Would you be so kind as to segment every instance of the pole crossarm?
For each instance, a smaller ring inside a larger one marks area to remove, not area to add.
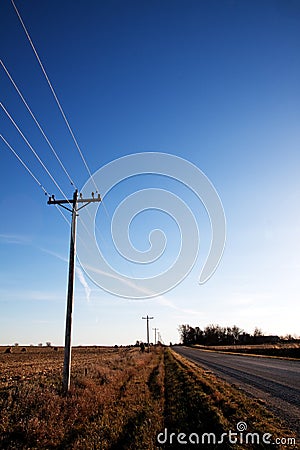
[[[81,197],[77,198],[76,202],[72,199],[56,200],[54,196],[50,197],[49,198],[47,204],[52,205],[58,205],[71,212],[73,212],[73,209],[76,204],[76,209],[75,207],[76,212],[77,212],[85,207],[90,203],[97,202],[101,202],[102,200],[100,195],[99,193],[95,199],[94,194],[93,192],[91,198],[83,198]],[[74,207],[71,209],[63,205],[68,204],[72,206]],[[78,208],[77,205],[79,203],[83,203],[85,204]]]

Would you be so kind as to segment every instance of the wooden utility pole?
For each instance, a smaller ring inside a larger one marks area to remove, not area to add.
[[[155,332],[155,346],[157,343],[157,338],[156,340],[157,335],[157,331],[160,329],[157,328],[153,328],[153,329]]]
[[[58,205],[66,209],[72,213],[69,262],[68,286],[67,297],[66,322],[65,333],[64,363],[63,370],[63,378],[62,385],[64,394],[68,393],[70,386],[71,364],[71,348],[72,326],[72,316],[74,300],[74,279],[75,271],[76,249],[76,228],[78,211],[92,202],[100,202],[101,198],[99,194],[95,199],[92,192],[92,198],[83,199],[81,194],[79,199],[78,196],[78,192],[76,189],[71,200],[56,200],[54,196],[50,197],[47,203],[50,204]],[[78,207],[79,202],[83,204],[82,206]],[[67,204],[72,207],[64,206]]]
[[[149,317],[147,314],[147,317],[142,317],[142,319],[146,319],[147,321],[147,338],[148,350],[148,354],[150,351],[149,336],[149,320],[153,319],[155,317]]]
[[[163,342],[162,341],[161,334],[162,333],[158,332],[158,342],[159,340],[162,344]]]

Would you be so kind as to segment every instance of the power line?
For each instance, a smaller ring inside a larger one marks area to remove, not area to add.
[[[99,189],[91,172],[81,149],[79,145],[72,129],[68,121],[61,104],[59,100],[51,82],[43,65],[32,40],[27,29],[19,11],[18,10],[13,0],[10,0],[14,8],[31,46],[43,73],[55,100],[64,120],[70,133],[74,143],[79,153],[87,171],[92,181],[97,192],[99,192]],[[107,209],[102,198],[102,203],[104,211],[109,221],[111,220]]]
[[[50,80],[42,63],[35,47],[27,29],[17,8],[13,0],[11,0],[13,6],[16,12],[22,26],[35,55],[44,75],[52,93],[59,109],[65,122],[74,142],[88,173],[92,180],[96,190],[96,192],[99,192],[97,186],[81,149],[76,139],[73,131],[68,121],[63,109],[54,89]]]
[[[2,66],[14,87],[19,95],[34,121],[38,127],[44,138],[55,156],[61,167],[67,176],[71,184],[76,188],[75,184],[64,165],[56,152],[41,126],[40,124],[33,113],[25,99],[9,72],[2,60],[0,60],[0,62]]]
[[[0,105],[6,114],[22,137],[32,152],[44,169],[55,185],[59,190],[65,198],[67,198],[65,194],[60,187],[56,181],[43,162],[37,153],[31,145],[14,120],[13,119],[2,103],[0,103]]]
[[[45,194],[45,195],[49,196],[48,192],[47,191],[42,184],[33,173],[26,164],[16,152],[13,148],[8,142],[1,134],[0,136],[1,138],[7,146],[19,161],[31,176],[41,188]]]
[[[99,189],[91,172],[81,149],[77,141],[73,131],[68,121],[61,104],[59,100],[52,84],[43,65],[32,40],[27,29],[19,11],[18,10],[13,0],[10,0],[15,10],[21,24],[38,62],[47,82],[56,102],[59,109],[65,122],[70,133],[74,143],[79,153],[87,171],[94,185],[97,193]],[[111,220],[107,209],[102,198],[102,203],[104,211],[109,221]],[[67,197],[64,195],[65,199]]]
[[[76,186],[74,182],[71,178],[67,170],[63,164],[43,130],[30,108],[6,67],[1,59],[0,62],[8,77],[18,93],[29,112],[38,127],[54,154],[63,169],[69,180],[72,185],[76,188]],[[5,139],[1,135],[1,137],[6,144],[29,173],[39,185],[43,190],[46,195],[49,196],[49,193],[45,190],[43,186],[40,182],[35,176],[29,168],[15,151]],[[20,130],[16,125],[12,118],[1,103],[2,108],[20,133],[24,140],[24,137]],[[70,225],[70,223],[60,208],[59,209],[56,204],[56,208],[62,216],[65,221]],[[106,208],[104,204],[103,205],[105,212],[109,219],[110,219]],[[101,237],[101,233],[96,224],[95,225]],[[61,191],[65,198],[67,198],[63,191]],[[26,139],[25,142],[29,145]],[[83,224],[86,229],[85,223]],[[93,237],[91,233],[89,234]]]
[[[14,149],[2,135],[0,135],[0,137],[7,146],[18,160],[23,166],[26,170],[39,186],[48,197],[49,195],[47,191],[43,185],[33,173],[22,159],[17,153]],[[70,225],[70,223],[59,207],[56,205],[57,210],[58,210],[66,222]]]
[[[69,221],[66,216],[65,216],[63,212],[59,207],[60,206],[55,205],[57,210],[58,210],[61,215],[66,222],[69,226],[71,225]]]

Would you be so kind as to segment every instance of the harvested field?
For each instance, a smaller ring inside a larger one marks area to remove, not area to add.
[[[247,421],[251,430],[271,433],[273,437],[282,436],[295,437],[291,431],[284,429],[266,408],[220,380],[166,348],[156,347],[149,354],[140,352],[138,348],[120,348],[82,347],[73,349],[71,391],[65,398],[61,392],[61,375],[63,359],[63,349],[41,348],[28,347],[26,352],[13,348],[13,353],[6,354],[4,347],[0,356],[0,449],[98,449],[105,450],[175,448],[182,448],[176,437],[180,433],[197,433],[201,444],[201,439],[210,439],[205,433],[215,433],[216,439],[232,430],[236,431],[236,424],[241,420]],[[270,448],[263,445],[241,445],[223,441],[222,448]],[[220,448],[219,444],[211,442],[210,448]],[[271,448],[285,448],[274,443]],[[189,443],[184,448],[198,447]],[[169,436],[165,441],[166,429]],[[170,433],[175,434],[169,441]],[[160,432],[160,441],[156,440]],[[298,448],[290,444],[289,448]]]
[[[56,352],[51,349],[30,349],[25,353],[17,351],[11,354],[1,354],[0,361],[1,372],[0,387],[0,448],[83,449],[127,448],[127,442],[135,448],[155,448],[151,442],[162,426],[163,393],[159,390],[163,387],[163,376],[162,351],[143,354],[136,349],[88,348],[73,348],[71,391],[67,397],[61,396],[61,372],[63,360],[63,350]]]
[[[205,350],[209,350],[229,352],[238,353],[251,354],[265,356],[269,356],[291,358],[300,359],[300,343],[279,343],[277,344],[251,345],[238,345],[216,346],[208,346],[196,345],[194,346]]]

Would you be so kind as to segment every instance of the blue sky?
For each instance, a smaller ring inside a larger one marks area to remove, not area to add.
[[[108,216],[101,205],[97,217],[98,229],[102,229],[105,254],[111,255],[106,238],[114,208],[127,193],[146,186],[169,188],[184,198],[197,217],[201,237],[199,257],[189,276],[177,287],[156,299],[142,300],[125,300],[109,294],[94,285],[79,267],[76,278],[73,344],[127,344],[145,337],[145,324],[141,317],[148,314],[155,317],[151,325],[158,327],[165,342],[178,341],[177,325],[184,323],[203,327],[208,324],[237,325],[250,333],[257,326],[269,334],[299,334],[300,246],[299,124],[300,120],[300,4],[295,1],[119,1],[15,0],[17,6],[78,141],[92,173],[116,158],[139,152],[166,152],[186,159],[201,169],[215,186],[223,203],[227,224],[227,240],[224,255],[216,272],[206,284],[200,286],[197,281],[210,244],[210,229],[203,205],[170,181],[132,179],[112,192],[105,200]],[[47,198],[3,142],[0,142],[1,165],[0,278],[0,344],[51,342],[63,345],[69,245],[69,226],[55,208],[46,204]],[[82,187],[88,179],[88,173],[73,142],[10,0],[1,3],[0,26],[1,59],[33,111],[77,186]],[[73,188],[51,152],[4,71],[1,67],[1,100],[67,196],[72,197]],[[50,193],[60,198],[61,194],[32,154],[6,115],[1,110],[1,133]],[[171,249],[165,256],[171,258],[176,227],[165,216],[148,212],[145,220],[138,216],[132,231],[132,239],[143,251],[150,230],[162,226],[171,237]]]

